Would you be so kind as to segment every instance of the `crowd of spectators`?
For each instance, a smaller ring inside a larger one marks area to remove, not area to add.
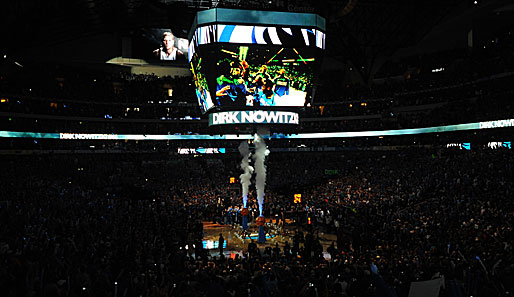
[[[429,149],[412,148],[381,152],[287,153],[270,154],[268,163],[268,182],[265,199],[265,216],[273,218],[294,217],[297,225],[291,241],[268,250],[258,246],[233,258],[221,257],[203,250],[201,242],[203,234],[201,221],[230,222],[241,202],[238,192],[227,186],[229,177],[239,174],[239,154],[199,158],[171,157],[165,154],[140,155],[128,154],[7,155],[2,157],[0,216],[2,228],[0,232],[0,291],[5,296],[407,296],[411,282],[440,278],[443,285],[441,296],[508,296],[512,294],[513,260],[512,254],[513,230],[512,177],[514,156],[510,149],[489,150]],[[317,237],[321,232],[337,235],[337,240],[324,251]],[[292,193],[302,192],[303,203],[293,204]],[[248,205],[253,213],[257,208],[252,194]],[[332,256],[328,259],[321,255],[325,251]]]

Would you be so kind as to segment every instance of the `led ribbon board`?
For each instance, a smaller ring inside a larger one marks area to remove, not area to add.
[[[261,137],[269,139],[313,139],[336,138],[370,137],[387,136],[410,135],[433,133],[438,133],[458,131],[488,129],[514,127],[514,119],[499,120],[461,124],[421,128],[374,131],[346,132],[312,133],[306,133],[287,135],[282,134],[264,135]],[[130,134],[96,134],[74,133],[42,133],[11,131],[0,131],[0,137],[5,138],[27,138],[50,139],[85,140],[184,140],[242,140],[253,139],[254,135],[237,135],[233,134],[225,135],[156,135]]]

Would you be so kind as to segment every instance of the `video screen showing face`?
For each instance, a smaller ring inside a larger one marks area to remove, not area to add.
[[[157,28],[150,29],[141,29],[134,39],[134,57],[137,58],[143,59],[149,62],[161,62],[165,63],[168,61],[178,61],[175,63],[181,63],[186,64],[188,60],[187,56],[188,54],[188,40],[185,38],[180,38],[171,29]]]
[[[197,100],[202,112],[206,112],[206,111],[214,106],[214,104],[211,98],[207,81],[205,73],[205,65],[204,60],[195,53],[192,58],[190,65],[193,78],[195,85]]]
[[[317,59],[317,50],[308,48],[286,48],[278,46],[260,45],[251,45],[247,46],[231,44],[219,44],[209,57],[216,59],[215,71],[209,73],[215,73],[215,81],[210,81],[214,105],[222,107],[250,106],[257,107],[261,106],[294,107],[304,106],[311,92]]]

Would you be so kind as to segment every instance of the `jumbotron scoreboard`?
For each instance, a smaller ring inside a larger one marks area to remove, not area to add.
[[[243,125],[266,124],[295,125],[299,124],[298,109],[311,103],[313,90],[320,66],[325,43],[325,19],[315,14],[303,13],[241,10],[217,8],[198,12],[189,35],[189,61],[195,84],[198,103],[203,113],[209,117],[209,125]]]

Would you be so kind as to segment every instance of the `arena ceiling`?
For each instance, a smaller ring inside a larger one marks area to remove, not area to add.
[[[327,53],[336,60],[356,66],[365,81],[371,76],[375,65],[384,57],[390,56],[399,49],[417,45],[435,27],[445,20],[464,17],[468,11],[475,11],[473,18],[478,14],[497,14],[499,10],[509,10],[510,0],[479,0],[475,5],[472,0],[244,0],[87,0],[18,0],[2,1],[0,12],[2,25],[0,31],[2,38],[0,52],[35,57],[39,54],[31,49],[79,40],[86,37],[109,32],[123,36],[129,35],[132,30],[143,27],[165,27],[178,28],[184,32],[188,31],[196,12],[211,7],[233,7],[251,9],[263,9],[291,11],[316,11],[328,20],[327,31]]]

